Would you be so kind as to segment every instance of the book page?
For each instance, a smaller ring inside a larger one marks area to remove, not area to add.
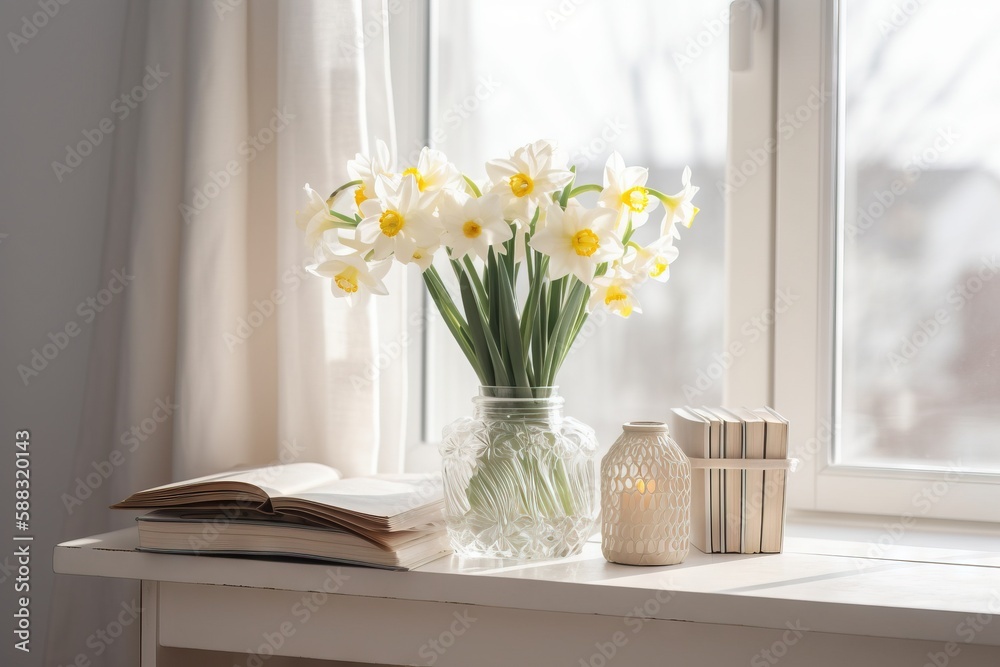
[[[323,486],[341,478],[339,471],[323,464],[304,462],[298,463],[282,464],[224,472],[165,485],[142,492],[144,494],[169,490],[196,490],[209,489],[216,484],[237,482],[256,486],[271,497],[296,493],[314,486]]]
[[[406,474],[332,480],[327,483],[314,485],[304,490],[278,497],[272,496],[272,503],[276,509],[293,504],[295,500],[302,500],[332,507],[353,513],[379,517],[391,517],[432,504],[443,500],[443,486],[440,474]]]

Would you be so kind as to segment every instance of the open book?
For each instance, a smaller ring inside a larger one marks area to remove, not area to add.
[[[343,479],[336,469],[316,463],[293,463],[217,474],[140,491],[112,507],[118,509],[146,509],[157,510],[139,518],[139,550],[177,553],[286,556],[298,556],[408,570],[449,552],[443,524],[443,492],[440,475],[398,475]]]
[[[262,513],[301,518],[318,526],[338,526],[361,533],[393,532],[433,526],[443,522],[443,490],[439,475],[399,475],[343,479],[335,469],[317,463],[293,463],[217,474],[170,484],[138,492],[111,507],[118,509],[173,509],[184,508],[217,509],[228,507],[239,507],[256,510]]]

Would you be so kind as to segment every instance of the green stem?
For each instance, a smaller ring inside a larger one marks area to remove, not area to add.
[[[624,246],[628,245],[634,232],[632,221],[631,213],[630,212],[627,224],[622,240]]]
[[[569,193],[569,198],[572,198],[587,192],[599,192],[603,191],[603,187],[601,185],[593,184],[586,184],[573,188]]]
[[[344,191],[352,187],[355,187],[362,184],[362,180],[353,180],[337,188],[326,200],[329,208],[332,208],[335,198]]]
[[[562,209],[566,208],[571,191],[575,182],[576,172],[576,168],[574,164],[570,169],[573,174],[573,176],[570,181],[563,190],[559,199],[559,203]]]

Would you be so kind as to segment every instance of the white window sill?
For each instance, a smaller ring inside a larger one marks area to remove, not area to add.
[[[1000,568],[954,562],[898,561],[812,553],[819,537],[789,536],[785,553],[776,555],[705,555],[693,549],[686,563],[669,567],[640,568],[609,564],[601,556],[599,542],[591,541],[580,556],[556,561],[517,563],[501,561],[445,558],[408,573],[355,568],[338,593],[349,596],[476,605],[513,609],[624,617],[637,616],[662,620],[781,629],[793,621],[815,632],[1000,646],[1000,623],[979,622],[979,629],[969,638],[956,636],[963,624],[1000,613]],[[53,563],[56,572],[158,581],[313,592],[328,565],[136,553],[136,529],[128,529],[58,545]]]
[[[874,561],[884,560],[963,565],[1000,568],[1000,524],[934,520],[909,516],[882,516],[841,514],[814,512],[790,512],[786,524],[786,551],[796,553],[858,558]]]

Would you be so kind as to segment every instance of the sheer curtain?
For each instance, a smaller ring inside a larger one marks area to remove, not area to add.
[[[125,293],[97,320],[74,475],[85,479],[97,462],[111,461],[114,469],[82,505],[71,505],[61,533],[64,540],[128,525],[132,516],[110,513],[105,507],[137,489],[238,466],[311,459],[336,466],[349,475],[400,471],[403,460],[405,357],[374,373],[381,345],[400,337],[406,318],[404,272],[389,275],[391,295],[353,309],[331,297],[324,282],[302,270],[309,257],[293,218],[306,181],[321,191],[348,180],[344,163],[378,137],[394,141],[386,9],[379,0],[294,1],[132,1],[122,41],[121,91],[145,90],[130,112],[138,115],[117,133],[103,263],[104,273],[121,272]],[[53,609],[46,664],[70,663],[87,645],[87,638],[139,595],[135,585],[59,578],[53,599],[65,601]],[[136,664],[137,627],[99,658],[101,664]]]

